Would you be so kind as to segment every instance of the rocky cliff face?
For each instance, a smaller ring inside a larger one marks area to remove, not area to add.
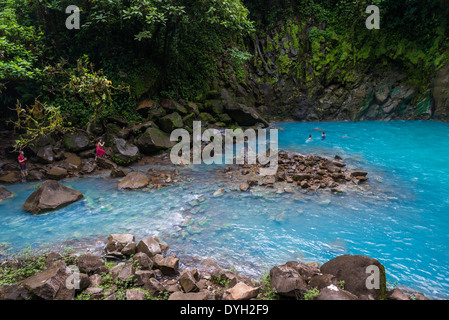
[[[324,24],[317,27],[310,21],[293,20],[279,22],[277,26],[265,31],[258,31],[252,45],[246,49],[254,55],[239,71],[230,57],[223,57],[219,64],[219,74],[214,81],[215,102],[233,101],[253,107],[268,119],[290,119],[302,121],[349,120],[355,121],[364,120],[392,120],[397,119],[418,120],[449,120],[449,64],[436,72],[426,88],[418,88],[412,83],[399,63],[394,61],[387,65],[374,66],[351,60],[344,52],[334,52],[326,46],[325,40],[311,41],[311,32],[325,34],[327,28]],[[243,78],[237,76],[243,72],[247,75]]]

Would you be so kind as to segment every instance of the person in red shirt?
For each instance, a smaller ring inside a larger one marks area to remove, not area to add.
[[[21,172],[23,178],[26,178],[28,174],[27,171],[26,163],[27,159],[24,155],[24,152],[22,151],[19,152],[18,161],[20,166]]]

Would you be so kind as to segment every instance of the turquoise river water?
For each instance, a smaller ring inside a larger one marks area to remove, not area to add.
[[[181,170],[191,179],[178,185],[159,190],[123,191],[116,190],[117,180],[104,175],[80,179],[68,179],[61,182],[80,191],[86,196],[83,200],[55,212],[34,216],[22,210],[22,204],[35,189],[36,182],[5,186],[17,196],[0,203],[0,242],[7,242],[11,252],[70,240],[101,237],[105,240],[108,234],[125,232],[135,234],[137,239],[155,234],[174,249],[178,255],[212,259],[224,267],[233,267],[242,274],[253,276],[260,275],[273,266],[293,260],[325,262],[341,254],[363,254],[377,259],[386,267],[388,285],[402,285],[422,292],[427,296],[438,299],[449,299],[449,124],[437,122],[338,122],[306,123],[286,122],[273,124],[279,131],[279,148],[305,154],[310,153],[332,158],[339,154],[351,168],[369,171],[368,191],[348,192],[340,196],[324,193],[302,195],[267,193],[256,188],[246,193],[228,190],[224,197],[212,197],[213,192],[225,184],[213,178],[216,166],[201,165]],[[323,130],[328,134],[325,142],[319,139]],[[313,142],[305,143],[310,133],[315,137]],[[146,167],[134,167],[146,171]]]

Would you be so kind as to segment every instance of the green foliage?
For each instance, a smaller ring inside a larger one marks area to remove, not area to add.
[[[0,51],[4,58],[0,60],[0,88],[2,92],[0,108],[11,108],[15,101],[27,97],[31,103],[39,94],[39,101],[59,107],[71,125],[84,125],[90,117],[114,114],[132,120],[141,120],[135,111],[135,102],[143,97],[183,99],[188,100],[208,91],[211,77],[217,73],[216,57],[224,53],[224,45],[229,39],[246,36],[255,30],[248,16],[249,12],[240,0],[166,0],[133,0],[129,1],[115,0],[41,0],[6,0],[0,2]],[[67,15],[64,9],[69,5],[77,5],[81,12],[81,30],[67,30],[64,25]],[[106,80],[123,87],[130,86],[130,96],[116,95],[112,96],[93,93],[99,88],[103,92],[109,85]],[[96,68],[78,69],[76,63],[86,55]],[[53,72],[63,60],[67,72]],[[19,91],[26,90],[26,96]],[[5,91],[5,82],[9,90]],[[28,81],[25,86],[23,79]]]
[[[231,64],[232,62],[233,69],[235,72],[237,76],[237,80],[242,82],[246,74],[244,67],[243,69],[244,64],[252,58],[251,54],[245,51],[241,51],[237,48],[236,47],[232,47],[227,50],[228,55],[229,53]]]
[[[422,93],[427,89],[433,73],[449,61],[448,19],[449,11],[448,1],[432,0],[407,0],[406,4],[393,0],[297,0],[277,1],[255,0],[95,0],[1,0],[0,8],[0,108],[7,113],[19,98],[21,103],[31,104],[37,97],[43,104],[59,108],[67,123],[84,126],[90,118],[108,115],[116,115],[135,121],[141,120],[134,109],[137,101],[143,98],[166,98],[192,100],[214,89],[211,79],[220,75],[216,60],[228,59],[223,78],[234,76],[241,82],[246,78],[249,63],[254,60],[257,69],[264,71],[264,82],[273,83],[283,76],[292,75],[313,94],[317,83],[352,83],[367,71],[393,65],[406,73],[408,81]],[[65,8],[69,5],[78,5],[81,10],[81,30],[67,30],[64,25],[66,17]],[[379,6],[381,11],[381,30],[369,30],[365,27],[366,7],[373,4]],[[271,59],[260,57],[257,50],[253,60],[251,54],[256,27],[258,40],[266,39],[263,51],[272,53]],[[130,88],[129,94],[114,94],[112,83],[118,88]],[[57,68],[59,64],[63,64],[63,70]],[[292,59],[291,51],[297,52]]]
[[[231,281],[230,279],[224,279],[220,276],[222,275],[218,275],[215,279],[215,282],[219,285],[223,287],[225,287],[229,285]]]
[[[15,143],[15,149],[20,150],[31,143],[32,143],[42,136],[47,136],[53,133],[65,133],[72,130],[64,125],[64,119],[59,108],[52,105],[43,104],[37,100],[31,108],[23,107],[18,102],[16,106],[17,119],[14,123],[14,128],[19,131],[25,131],[25,133],[19,136],[19,138]]]
[[[276,2],[270,7],[262,0],[252,0],[244,3],[250,8],[252,17],[260,20],[255,22],[260,28],[272,33],[272,41],[267,41],[265,52],[270,52],[278,57],[275,63],[281,72],[295,75],[312,93],[317,83],[330,82],[350,83],[355,81],[366,71],[387,66],[395,66],[404,71],[410,84],[414,85],[418,92],[424,92],[431,81],[432,74],[449,61],[449,30],[447,20],[449,9],[446,1],[430,1],[429,3],[416,0],[407,1],[406,5],[401,2],[390,0],[357,1],[347,0],[325,0],[321,1],[309,0],[293,0],[280,3]],[[377,5],[381,12],[381,30],[368,30],[364,24],[369,15],[365,11],[368,5]],[[289,40],[283,44],[285,49],[293,48],[301,54],[295,57],[295,62],[288,64],[287,58],[280,58],[281,40],[286,38]],[[285,27],[278,27],[279,21],[285,22]],[[272,76],[268,75],[266,82],[270,83]],[[298,41],[299,36],[309,41]],[[257,66],[264,66],[258,62]]]
[[[318,296],[320,292],[319,292],[318,288],[314,287],[316,288],[310,289],[304,294],[303,299],[306,300],[312,300],[317,296]]]
[[[22,80],[35,79],[40,75],[40,70],[37,66],[38,59],[41,53],[40,44],[42,36],[42,32],[37,28],[33,26],[25,26],[18,21],[16,9],[12,5],[13,1],[4,1],[0,3],[0,82],[4,82],[12,80]]]
[[[8,258],[9,263],[0,268],[0,285],[9,285],[25,279],[34,275],[46,269],[46,260],[49,250],[44,249],[38,250],[29,247],[9,257]],[[65,248],[61,253],[63,261],[69,264],[71,249],[69,248]]]
[[[266,271],[262,277],[260,279],[260,291],[258,295],[258,298],[265,300],[273,300],[277,299],[277,294],[276,289],[271,287],[271,279],[269,271]]]

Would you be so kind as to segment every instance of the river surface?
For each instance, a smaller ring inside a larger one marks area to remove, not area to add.
[[[109,233],[134,233],[138,240],[146,236],[157,235],[172,247],[180,257],[210,258],[223,267],[236,269],[239,273],[250,276],[259,276],[272,267],[292,260],[325,262],[342,254],[363,254],[377,259],[386,267],[388,286],[405,286],[422,292],[428,297],[449,300],[449,123],[395,121],[391,122],[334,122],[308,123],[286,122],[273,124],[279,131],[279,149],[306,154],[310,153],[332,158],[336,155],[341,156],[351,169],[360,169],[369,172],[368,192],[360,189],[337,196],[324,192],[316,194],[277,193],[253,187],[248,193],[235,191],[220,180],[214,178],[214,173],[222,167],[201,165],[180,170],[188,179],[178,185],[159,190],[117,191],[117,180],[104,175],[80,179],[67,179],[61,183],[81,191],[86,196],[83,200],[55,212],[34,216],[23,211],[21,207],[26,199],[35,189],[36,182],[5,186],[17,196],[0,203],[0,242],[8,243],[9,252],[16,252],[25,248],[51,245],[75,239],[106,239]],[[225,196],[212,197],[213,191],[226,186]],[[326,131],[326,141],[321,140],[321,131]],[[149,169],[143,166],[133,168],[142,171]],[[305,143],[311,133],[314,141]]]

